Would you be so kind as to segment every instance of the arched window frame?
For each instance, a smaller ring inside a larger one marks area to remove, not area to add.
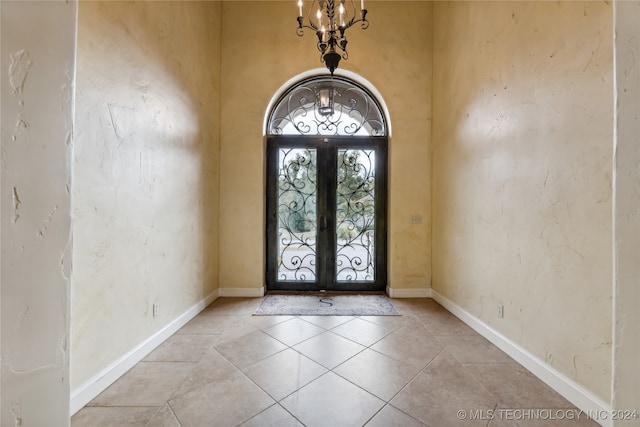
[[[389,136],[389,127],[386,110],[368,89],[351,78],[339,75],[331,77],[325,74],[302,78],[287,85],[285,90],[271,102],[266,119],[265,135],[303,135],[326,136]]]

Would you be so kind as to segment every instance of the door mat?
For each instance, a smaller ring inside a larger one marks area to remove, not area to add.
[[[309,295],[267,295],[253,314],[257,316],[282,315],[319,316],[325,315],[342,316],[396,316],[400,315],[387,297],[383,295],[329,295],[325,296]]]

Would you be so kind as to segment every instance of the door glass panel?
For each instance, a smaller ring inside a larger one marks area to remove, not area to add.
[[[316,172],[317,162],[317,154],[315,149],[300,149],[280,148],[278,155],[277,205],[278,209],[277,247],[278,252],[277,271],[278,281],[291,281],[312,282],[316,280],[316,264],[317,242],[316,220],[317,216],[317,176]]]
[[[375,281],[375,275],[375,177],[375,150],[359,149],[338,149],[336,217],[336,273],[338,282],[359,281]]]

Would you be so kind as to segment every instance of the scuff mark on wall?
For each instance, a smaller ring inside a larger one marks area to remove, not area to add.
[[[39,372],[46,371],[59,368],[59,365],[51,363],[49,364],[41,365],[33,368],[23,369],[17,369],[11,365],[7,364],[7,370],[12,373],[18,375],[31,374]]]
[[[22,330],[23,325],[25,321],[28,318],[29,314],[30,308],[28,305],[22,312],[19,317],[18,322],[18,331]]]
[[[49,214],[47,218],[44,222],[45,222],[45,225],[39,229],[38,234],[37,232],[38,237],[39,237],[43,238],[48,227],[48,226],[52,221],[54,215],[58,209],[58,206],[56,205]]]
[[[14,418],[14,423],[15,427],[23,426],[22,425],[22,408],[20,404],[12,401],[10,411],[11,414]]]
[[[61,91],[60,96],[63,102],[71,102],[73,89],[71,85],[65,83],[61,86],[60,91]],[[65,71],[65,75],[68,75],[68,71]]]
[[[65,263],[65,256],[63,256],[60,261],[61,269],[62,274],[65,279],[69,279],[70,278],[69,269],[67,266],[67,263]]]
[[[598,33],[598,41],[596,46],[594,50],[592,50],[591,55],[589,59],[583,69],[584,73],[589,67],[593,60],[598,54],[599,53],[602,42],[602,37],[599,31]]]
[[[26,129],[30,126],[28,122],[24,120],[23,116],[19,115],[14,128],[14,132],[12,136],[12,141],[16,141],[18,137],[22,132],[22,131]]]
[[[17,94],[22,93],[25,82],[32,64],[30,57],[29,52],[25,50],[21,50],[10,56],[9,75],[9,81],[13,90]]]
[[[16,187],[13,187],[13,214],[12,223],[14,223],[15,224],[18,220],[20,216],[19,212],[21,201]]]
[[[127,138],[132,136],[132,132],[125,127],[126,123],[121,123],[129,117],[135,117],[135,112],[133,108],[118,105],[110,103],[107,105],[109,112],[110,119],[113,129],[115,135],[120,141],[117,146],[118,149]]]
[[[554,359],[552,354],[548,351],[546,351],[545,354],[545,360],[549,365],[553,365],[553,361]]]
[[[70,230],[70,236],[64,251],[60,260],[61,270],[62,275],[65,279],[70,280],[73,263],[72,256],[73,238]],[[66,341],[65,343],[65,352],[66,350]]]

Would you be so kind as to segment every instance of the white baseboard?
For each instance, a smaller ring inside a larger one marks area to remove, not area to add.
[[[431,298],[431,288],[409,289],[400,289],[389,287],[387,287],[387,295],[391,298]]]
[[[70,414],[73,415],[81,409],[103,391],[168,338],[197,315],[205,308],[220,296],[220,289],[218,289],[194,305],[163,328],[147,339],[132,350],[124,355],[87,381],[76,389],[71,392],[70,405]]]
[[[265,294],[265,290],[264,286],[259,288],[220,288],[220,297],[263,297]]]
[[[431,289],[431,297],[446,309],[485,338],[491,342],[523,366],[573,404],[579,409],[589,414],[611,414],[611,406],[606,403],[589,391],[550,366],[542,360],[517,344],[474,316],[452,301]],[[611,426],[611,421],[604,419],[595,419],[603,426]]]

